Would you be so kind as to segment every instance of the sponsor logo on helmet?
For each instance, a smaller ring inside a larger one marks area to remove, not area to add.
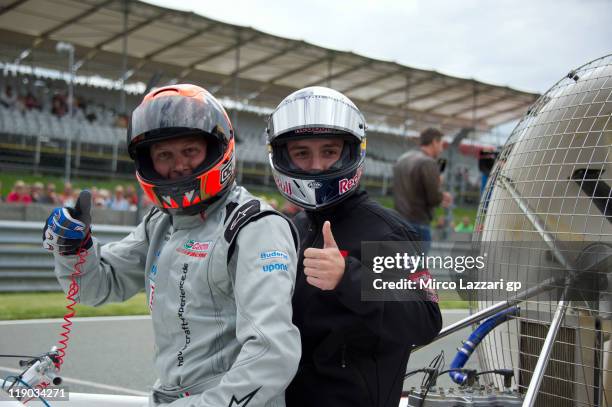
[[[260,258],[261,260],[265,260],[275,258],[281,258],[287,260],[288,260],[288,256],[285,252],[274,250],[273,251],[269,251],[263,252],[260,253]]]
[[[307,128],[297,129],[294,131],[296,135],[297,134],[310,133],[323,134],[334,133],[336,130],[329,128],[320,127],[317,127],[313,128]]]
[[[320,188],[324,185],[320,182],[316,181],[312,181],[307,184],[307,185],[309,188],[316,189]]]
[[[234,171],[234,157],[232,152],[232,156],[225,165],[221,168],[220,183],[223,184],[229,179],[230,179]]]
[[[355,176],[350,179],[345,178],[339,181],[339,195],[342,195],[350,191],[358,185],[360,178],[362,174],[361,168],[356,172]]]
[[[290,181],[288,181],[282,180],[277,178],[275,181],[278,188],[281,191],[288,195],[292,195],[292,189]]]
[[[276,270],[283,271],[288,271],[288,265],[283,263],[274,263],[272,264],[268,264],[263,266],[262,269],[263,272],[271,272]]]
[[[199,257],[203,258],[207,256],[211,241],[204,242],[200,242],[193,240],[188,240],[183,246],[176,249],[177,252],[190,256],[195,257]]]

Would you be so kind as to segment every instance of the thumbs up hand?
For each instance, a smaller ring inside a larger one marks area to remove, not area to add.
[[[91,216],[91,193],[85,190],[80,193],[76,203],[75,208],[55,208],[45,223],[43,231],[43,246],[46,250],[63,255],[74,255],[81,249],[89,249],[92,244],[90,232]]]
[[[344,258],[340,252],[333,236],[330,222],[326,221],[323,226],[322,231],[324,242],[322,249],[312,248],[307,248],[304,252],[304,272],[306,275],[306,281],[310,284],[322,290],[334,290],[342,278],[345,270],[345,262]]]

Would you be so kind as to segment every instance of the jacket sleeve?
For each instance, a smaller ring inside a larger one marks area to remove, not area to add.
[[[427,202],[430,207],[435,207],[441,204],[443,196],[442,194],[440,182],[440,173],[436,162],[432,160],[424,160],[421,168],[421,172],[425,195]]]
[[[242,347],[233,365],[225,374],[218,385],[198,395],[174,401],[171,407],[222,406],[271,406],[284,405],[284,392],[296,372],[301,353],[300,333],[293,324],[291,300],[296,276],[297,257],[288,221],[281,217],[273,215],[263,217],[244,226],[238,235],[234,253],[230,262],[230,274],[235,266],[235,280],[234,291],[237,310],[236,337]]]
[[[335,290],[338,300],[349,310],[360,317],[374,334],[383,336],[387,339],[400,343],[414,345],[421,345],[431,342],[438,334],[442,326],[442,318],[438,303],[428,299],[424,292],[416,290],[401,294],[411,296],[397,301],[361,301],[361,279],[362,267],[360,259],[348,255],[345,262],[346,266],[344,275]],[[410,240],[404,233],[394,232],[383,241],[405,241]]]
[[[84,264],[80,266],[81,275],[77,280],[79,287],[77,302],[89,305],[97,306],[107,302],[120,302],[128,299],[144,288],[144,271],[148,245],[145,233],[145,225],[143,221],[127,236],[122,240],[101,245],[97,239],[93,238],[93,246],[86,252]],[[55,273],[64,292],[68,293],[72,274],[79,259],[78,255],[62,256],[55,254]]]

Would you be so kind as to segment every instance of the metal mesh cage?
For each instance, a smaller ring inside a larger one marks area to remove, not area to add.
[[[514,130],[502,150],[492,171],[480,205],[473,239],[487,256],[486,280],[522,281],[523,289],[537,288],[547,281],[548,287],[520,303],[520,315],[489,334],[478,350],[483,370],[513,367],[519,392],[526,393],[550,327],[555,325],[555,314],[561,312],[560,323],[536,400],[537,406],[612,406],[612,272],[611,268],[612,240],[612,54],[573,70],[538,99]],[[517,293],[480,291],[470,302],[471,310],[481,310],[503,299],[509,299]],[[491,375],[485,378],[502,388],[501,378]],[[566,287],[577,289],[572,295]]]

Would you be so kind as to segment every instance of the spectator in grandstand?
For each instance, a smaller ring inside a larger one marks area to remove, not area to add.
[[[12,86],[7,84],[4,89],[4,90],[0,96],[0,104],[6,108],[15,108],[18,100],[18,96],[16,92],[13,90]]]
[[[97,191],[95,195],[92,192],[92,200],[93,204],[97,207],[104,208],[108,208],[108,203],[110,199],[110,193],[111,192],[106,189],[102,188]]]
[[[90,234],[89,195],[81,194],[76,208],[57,208],[47,220],[43,246],[54,253],[57,276],[64,290],[68,291],[75,261],[83,257],[79,297],[81,303],[93,305],[126,300],[145,288],[155,337],[154,365],[158,376],[148,406],[284,406],[284,391],[296,371],[300,353],[299,332],[292,323],[290,302],[296,275],[296,233],[289,221],[235,183],[235,162],[233,128],[223,107],[210,93],[195,85],[175,85],[151,91],[133,112],[128,133],[128,151],[135,164],[137,176],[143,190],[157,205],[124,240],[102,245]]]
[[[132,210],[136,210],[138,205],[138,195],[133,185],[129,184],[128,184],[126,188],[125,196],[129,204],[129,209]]]
[[[74,119],[79,121],[83,121],[86,120],[85,114],[84,111],[84,104],[81,98],[79,97],[74,97],[73,102],[73,110],[72,114]]]
[[[75,197],[72,185],[69,181],[64,184],[64,189],[60,196],[60,201],[63,206],[74,206],[75,202]]]
[[[97,198],[99,195],[99,189],[95,185],[88,188],[91,194],[92,202],[95,202]]]
[[[51,113],[59,117],[63,117],[67,112],[68,108],[65,96],[61,93],[58,92],[54,94],[52,100]]]
[[[55,184],[50,182],[45,186],[45,188],[44,192],[40,198],[39,203],[48,204],[61,204],[60,200],[55,191]]]
[[[97,110],[94,101],[90,100],[87,100],[84,107],[86,119],[90,122],[93,122],[97,120],[97,113],[96,115]]]
[[[117,185],[114,190],[114,194],[108,204],[108,208],[115,210],[120,210],[124,211],[129,209],[129,202],[125,197],[124,190],[123,186]]]
[[[280,193],[287,199],[305,209],[293,218],[300,234],[301,248],[296,286],[293,298],[293,320],[300,330],[302,341],[302,356],[297,374],[287,391],[287,407],[317,406],[396,407],[399,403],[411,345],[429,343],[441,329],[441,316],[436,296],[419,290],[406,290],[410,300],[402,301],[361,301],[362,266],[361,261],[361,242],[366,241],[403,241],[407,252],[418,253],[418,245],[410,243],[417,238],[408,224],[394,211],[384,208],[368,196],[359,186],[365,160],[365,119],[355,105],[345,96],[335,90],[323,87],[309,87],[295,92],[284,99],[270,117],[268,128],[268,141],[273,175]],[[415,274],[426,279],[430,273],[423,271]]]
[[[51,113],[52,104],[51,97],[51,92],[49,88],[45,87],[41,92],[39,95],[38,99],[40,102],[41,107],[41,111],[47,114]]]
[[[23,102],[25,109],[30,110],[37,109],[35,110],[40,110],[41,106],[37,99],[31,91],[28,91],[25,97]]]
[[[474,225],[471,223],[471,219],[467,216],[464,216],[459,224],[455,226],[454,231],[458,233],[473,233],[474,229]]]
[[[44,193],[44,187],[43,183],[39,182],[35,182],[31,187],[30,195],[33,203],[41,203]]]
[[[430,225],[433,219],[433,211],[440,203],[444,208],[452,205],[452,196],[447,192],[441,192],[441,178],[437,159],[443,151],[443,135],[439,130],[432,128],[427,128],[420,135],[420,148],[409,151],[400,156],[393,168],[394,178],[394,185],[393,192],[395,209],[416,229],[420,236],[426,254],[429,250],[431,239],[431,230]]]
[[[21,180],[17,180],[14,185],[12,191],[7,195],[6,202],[9,203],[19,203],[27,205],[31,203],[32,199],[29,193],[29,189],[27,185]]]

